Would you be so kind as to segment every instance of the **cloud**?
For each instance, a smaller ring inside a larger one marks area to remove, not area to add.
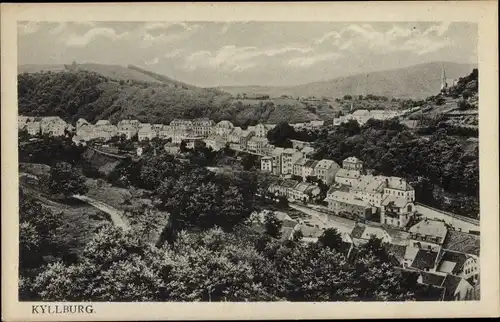
[[[184,51],[181,49],[176,49],[172,51],[165,54],[164,57],[169,58],[179,57],[178,56]]]
[[[100,37],[109,38],[107,39],[115,40],[122,39],[130,33],[126,32],[119,34],[113,29],[111,28],[98,27],[89,30],[85,34],[80,36],[76,35],[71,36],[67,38],[66,43],[68,46],[83,47],[87,45],[91,42]]]
[[[150,61],[147,61],[143,64],[148,65],[154,65],[158,64],[159,60],[159,59],[160,58],[156,57]]]
[[[41,27],[40,23],[33,21],[29,21],[25,22],[19,22],[18,25],[18,31],[23,34],[31,34],[37,32]]]
[[[442,22],[440,25],[436,24],[431,26],[423,32],[423,35],[426,36],[434,34],[438,36],[443,36],[448,30],[451,23],[449,22]]]
[[[304,68],[307,67],[311,67],[311,66],[324,61],[329,61],[333,62],[340,58],[342,55],[339,53],[322,53],[324,54],[307,55],[290,59],[287,62],[287,64],[296,67],[300,67]]]
[[[184,67],[189,70],[193,70],[197,68],[223,69],[231,71],[241,71],[249,69],[258,65],[258,64],[255,60],[262,57],[272,57],[294,53],[308,53],[312,51],[312,48],[289,47],[262,49],[252,46],[239,47],[232,45],[227,45],[214,52],[204,50],[193,53],[186,58]]]

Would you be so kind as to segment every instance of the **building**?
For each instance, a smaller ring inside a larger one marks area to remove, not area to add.
[[[405,179],[396,177],[386,177],[386,186],[384,189],[384,198],[391,196],[400,197],[404,198],[407,202],[415,202],[415,192],[413,187],[407,183]]]
[[[337,190],[330,194],[326,199],[328,204],[328,208],[338,214],[344,212],[352,214],[358,216],[360,219],[365,220],[370,219],[372,214],[372,208],[369,203],[360,198],[359,198],[348,192]]]
[[[416,209],[414,204],[406,199],[402,197],[391,196],[387,196],[382,202],[381,213],[380,219],[382,224],[386,224],[402,228],[406,226],[410,219],[415,213]]]
[[[67,127],[67,123],[59,117],[57,116],[55,117],[42,117],[40,121],[40,130],[42,134],[48,134],[54,136],[64,136],[65,134],[65,130]]]
[[[306,202],[310,200],[312,198],[318,196],[320,192],[320,188],[317,186],[312,184],[304,183],[299,183],[289,191],[288,198],[297,201],[301,201]]]
[[[272,172],[273,168],[272,161],[273,158],[271,157],[262,157],[261,160],[261,170],[264,171],[268,172]]]
[[[341,184],[348,185],[350,186],[360,178],[361,174],[362,173],[358,170],[353,170],[339,169],[336,174],[335,177],[335,182]]]
[[[241,145],[240,141],[240,137],[243,131],[241,128],[242,127],[234,127],[234,128],[230,134],[229,133],[228,138],[227,140],[232,143],[237,143]]]
[[[138,134],[140,123],[138,120],[121,120],[117,125],[118,131],[118,135],[120,136],[124,136],[128,139],[130,139],[133,137]]]
[[[164,125],[158,130],[157,134],[159,138],[163,139],[167,139],[172,138],[174,132],[173,128],[169,125]]]
[[[350,236],[355,246],[363,245],[367,243],[372,237],[380,239],[384,243],[391,243],[391,237],[382,227],[372,226],[360,223],[356,223],[351,232],[350,231]]]
[[[311,177],[314,176],[314,172],[317,164],[318,164],[319,161],[313,160],[308,159],[302,167],[302,177],[305,179],[307,179],[307,177]]]
[[[212,134],[203,140],[205,142],[206,146],[210,148],[215,151],[218,151],[224,148],[226,144],[224,139],[221,136]]]
[[[40,134],[41,132],[41,125],[39,121],[32,120],[27,122],[25,127],[28,134],[32,136],[36,136]]]
[[[410,235],[409,246],[419,249],[430,250],[437,252],[441,249],[448,231],[448,230],[444,222],[435,220],[424,219],[411,227],[409,230]]]
[[[301,177],[305,182],[305,178],[303,175],[303,167],[308,160],[305,158],[301,158],[294,163],[293,166],[292,174],[295,176]]]
[[[342,168],[348,170],[353,170],[362,171],[363,167],[363,162],[357,158],[355,157],[349,157],[345,159],[344,159],[342,163]]]
[[[170,126],[171,126],[174,132],[185,132],[193,130],[193,122],[190,120],[179,119],[175,119],[170,122]]]
[[[303,156],[302,153],[296,150],[291,148],[286,148],[283,152],[281,156],[281,174],[285,174],[284,175],[293,173],[293,165]]]
[[[314,167],[314,175],[320,180],[327,185],[330,185],[334,180],[336,174],[340,168],[340,167],[335,161],[326,159],[323,159],[317,162],[315,169]]]
[[[164,147],[165,151],[170,154],[176,155],[180,153],[180,149],[179,145],[171,143],[168,143],[164,145]]]
[[[95,137],[100,138],[104,138],[102,139],[108,140],[112,137],[118,134],[118,127],[112,124],[107,120],[100,120],[98,121],[97,121],[94,127],[95,135]]]
[[[229,134],[233,131],[234,127],[234,126],[230,121],[224,120],[219,122],[218,122],[213,129],[216,135],[220,136],[226,140],[228,139]]]
[[[309,146],[306,146],[304,147],[300,150],[301,154],[302,152],[305,158],[310,158],[314,152],[315,150],[315,149]]]
[[[478,257],[448,250],[444,249],[441,249],[438,260],[436,271],[442,273],[447,274],[451,274],[456,276],[461,277],[469,281],[473,285],[477,282],[479,278],[480,266]]]
[[[156,137],[156,132],[153,128],[151,124],[147,123],[142,125],[138,131],[138,140],[140,141],[147,140],[145,139],[150,140]]]
[[[357,181],[353,181],[349,189],[351,193],[367,202],[371,205],[380,208],[382,207],[383,195],[385,184],[385,177],[379,176],[366,175],[360,177]],[[349,170],[352,171],[358,171],[356,170]]]
[[[215,124],[215,122],[207,118],[199,118],[201,119],[196,119],[192,121],[192,127],[193,131],[196,136],[206,137],[212,134],[213,127]]]
[[[270,129],[270,127],[260,123],[256,125],[254,129],[256,138],[257,137],[267,137],[267,134]]]
[[[265,151],[265,149],[268,143],[268,141],[266,138],[262,137],[253,136],[248,140],[247,145],[247,150],[259,154],[263,155]]]
[[[280,147],[276,147],[278,148],[274,148],[271,153],[272,161],[272,174],[276,175],[280,175],[281,173],[281,169],[282,155],[284,151],[284,149]]]
[[[247,148],[247,145],[250,139],[254,134],[252,131],[248,130],[242,130],[239,134],[239,143],[242,148],[245,149]]]

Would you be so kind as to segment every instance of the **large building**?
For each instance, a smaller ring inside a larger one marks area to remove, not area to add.
[[[288,148],[283,151],[283,152],[281,156],[281,174],[285,174],[284,175],[293,173],[293,165],[303,156],[302,153],[292,148]]]
[[[314,175],[326,185],[330,185],[334,180],[336,173],[340,170],[340,166],[334,161],[326,159],[321,159],[323,160],[318,161],[314,169]]]

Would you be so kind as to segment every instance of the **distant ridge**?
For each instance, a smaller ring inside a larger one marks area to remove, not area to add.
[[[294,97],[305,96],[310,96],[336,98],[347,94],[354,95],[363,95],[370,94],[401,98],[405,98],[424,99],[429,96],[435,95],[439,91],[441,82],[441,73],[443,62],[432,62],[396,69],[359,74],[351,76],[341,77],[328,80],[287,87],[281,86],[222,86],[219,88],[234,95],[243,93],[250,94],[258,94],[274,96],[289,95]],[[447,76],[451,78],[458,78],[469,74],[475,68],[477,68],[477,64],[463,64],[448,62],[444,62]]]

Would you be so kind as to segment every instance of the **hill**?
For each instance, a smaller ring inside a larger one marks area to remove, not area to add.
[[[215,89],[201,88],[173,80],[165,76],[156,74],[133,66],[126,67],[114,65],[86,64],[64,65],[62,69],[43,71],[45,66],[40,67],[20,68],[19,71],[31,70],[18,75],[18,104],[19,114],[31,116],[44,116],[57,115],[69,122],[73,122],[82,117],[92,122],[101,119],[108,119],[113,122],[123,119],[136,118],[142,122],[159,123],[168,123],[175,118],[187,118],[208,117],[217,121],[224,119],[239,125],[261,122],[275,123],[279,121],[302,122],[327,117],[333,113],[329,105],[317,109],[296,100],[286,99],[242,100],[234,98],[231,94]]]
[[[277,97],[283,95],[289,95],[293,97],[308,96],[336,98],[341,97],[346,94],[355,95],[363,95],[370,94],[401,98],[423,99],[429,96],[435,95],[440,90],[442,62],[432,62],[430,63],[420,64],[404,68],[360,74],[323,81],[288,87],[245,86],[227,87],[221,87],[220,89],[235,95],[239,93],[247,93],[268,95],[272,97]],[[478,66],[471,64],[462,64],[447,62],[443,63],[448,78],[458,78],[469,73]]]

